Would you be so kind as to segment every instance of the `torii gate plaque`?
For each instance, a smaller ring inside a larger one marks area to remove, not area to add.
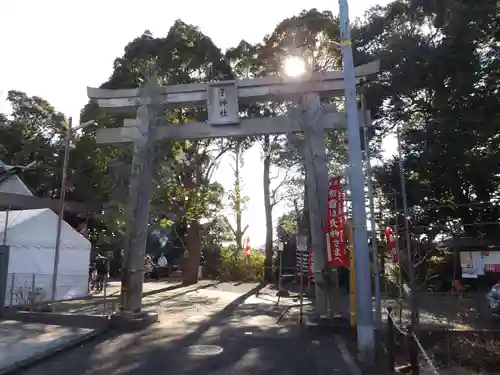
[[[346,128],[346,116],[320,104],[319,97],[342,97],[344,93],[343,71],[314,73],[308,81],[301,84],[278,77],[270,77],[254,79],[162,86],[150,81],[143,89],[108,90],[92,88],[87,89],[89,98],[97,102],[100,107],[111,112],[137,117],[125,119],[123,128],[98,129],[97,142],[103,144],[134,142],[134,159],[132,165],[129,211],[133,214],[125,251],[125,276],[122,287],[123,313],[135,315],[141,312],[143,263],[148,225],[149,203],[151,188],[154,142],[161,139],[173,140],[255,136],[269,134],[286,134],[303,132],[305,136],[305,164],[309,195],[309,205],[312,247],[315,254],[315,265],[317,312],[324,315],[326,311],[326,297],[322,275],[326,253],[325,232],[325,211],[327,196],[328,176],[324,137],[324,132]],[[239,103],[278,99],[291,95],[300,95],[300,109],[290,111],[287,115],[269,118],[239,118]],[[167,123],[161,116],[165,107],[206,107],[208,111],[208,121],[180,125]],[[355,74],[358,83],[379,71],[379,61],[356,67]],[[359,115],[360,126],[364,126],[365,116]]]

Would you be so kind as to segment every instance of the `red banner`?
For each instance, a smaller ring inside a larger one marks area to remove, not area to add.
[[[251,249],[250,244],[250,238],[248,237],[245,241],[245,254],[246,256],[250,256]]]
[[[339,267],[348,267],[349,259],[345,237],[344,197],[340,186],[341,178],[337,176],[331,178],[328,187],[328,200],[327,211],[326,232],[327,251],[326,264],[330,266]]]
[[[393,261],[394,264],[398,264],[399,260],[398,259],[397,249],[396,242],[392,228],[388,227],[386,227],[385,232],[386,242],[387,240],[388,247],[392,255]]]

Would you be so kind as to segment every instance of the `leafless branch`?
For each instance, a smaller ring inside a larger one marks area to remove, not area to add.
[[[209,166],[207,168],[204,178],[204,180],[207,184],[210,183],[212,177],[214,172],[215,172],[217,164],[216,162],[211,162]]]
[[[433,251],[432,249],[428,251],[425,254],[418,262],[414,263],[414,267],[416,268],[421,266],[429,257]]]
[[[231,224],[227,218],[228,217],[224,217],[224,219],[229,228],[234,236],[236,236],[236,232],[234,228],[233,228]]]
[[[278,193],[279,191],[288,180],[288,170],[285,170],[285,175],[282,180],[271,192],[271,206],[273,207],[285,199],[285,197],[284,196],[278,197]]]
[[[279,172],[278,174],[274,176],[270,176],[269,179],[271,181],[272,181],[276,179],[280,176]]]

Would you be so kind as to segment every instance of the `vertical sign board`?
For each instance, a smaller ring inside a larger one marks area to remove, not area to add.
[[[296,241],[297,245],[296,252],[296,264],[297,274],[300,275],[307,276],[310,280],[312,276],[312,272],[310,258],[310,251],[308,251],[307,245],[308,237],[303,235],[298,235]]]
[[[349,259],[346,245],[345,230],[344,203],[344,199],[341,188],[341,180],[340,176],[335,176],[330,179],[328,190],[328,195],[326,229],[326,235],[327,251],[326,264],[330,266],[347,268],[349,263]]]
[[[0,245],[0,300],[2,304],[0,307],[0,313],[1,313],[5,305],[7,295],[8,277],[8,273],[9,257],[10,247],[7,245]]]
[[[209,84],[207,93],[208,123],[215,126],[222,125],[235,125],[239,124],[238,88],[237,90],[236,81],[226,81],[222,82],[214,82]]]

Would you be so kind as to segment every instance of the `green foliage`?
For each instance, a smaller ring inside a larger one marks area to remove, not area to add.
[[[295,243],[298,232],[298,226],[297,213],[292,211],[284,214],[278,218],[276,228],[276,233],[277,237],[280,242],[290,243],[291,242]]]
[[[213,218],[202,224],[202,230],[201,234],[202,240],[202,249],[209,248],[213,246],[221,246],[229,243],[235,239],[228,224],[224,217],[220,216],[213,216]]]
[[[387,72],[372,88],[371,105],[386,101],[378,112],[381,120],[400,125],[403,156],[403,166],[406,172],[408,206],[413,207],[411,220],[412,234],[428,236],[432,241],[439,233],[498,238],[496,227],[485,223],[497,221],[500,210],[494,202],[498,199],[500,186],[498,178],[500,157],[498,140],[500,107],[498,93],[499,85],[497,77],[500,72],[500,60],[497,53],[500,37],[497,26],[499,22],[498,1],[483,1],[473,2],[444,0],[440,2],[426,1],[397,1],[373,11],[358,36],[366,42],[365,46],[381,56],[382,66]],[[400,191],[399,170],[396,160],[390,160],[376,171],[376,176],[384,194]],[[462,227],[457,231],[453,224],[459,221]],[[393,209],[392,202],[387,206]]]
[[[25,165],[33,161],[39,162],[38,166],[27,173],[25,177],[29,185],[35,190],[38,195],[53,198],[58,197],[60,193],[60,171],[62,164],[62,142],[64,129],[67,125],[66,118],[46,101],[38,97],[30,97],[19,91],[8,91],[7,100],[12,109],[11,115],[6,117],[0,128],[0,158],[4,163],[12,165]]]
[[[401,128],[402,162],[406,172],[412,241],[428,243],[436,239],[438,234],[499,237],[496,223],[500,217],[500,153],[499,46],[500,4],[499,0],[397,0],[385,6],[376,7],[354,25],[352,37],[356,64],[361,64],[376,58],[380,59],[383,73],[364,86],[368,106],[378,126],[370,146],[373,155],[378,155],[381,139],[397,126]],[[292,54],[305,56],[315,72],[340,68],[340,53],[333,41],[339,40],[338,19],[331,13],[311,9],[284,20],[259,44],[243,42],[224,53],[196,27],[177,20],[165,37],[156,38],[148,30],[127,45],[122,56],[116,59],[111,76],[101,87],[109,89],[136,88],[143,86],[149,67],[154,63],[161,84],[180,84],[238,78],[249,78],[280,74],[285,56]],[[188,246],[223,245],[232,237],[226,221],[219,217],[223,207],[224,188],[211,179],[222,155],[238,146],[247,149],[256,139],[237,140],[224,139],[187,142],[162,142],[158,143],[150,213],[151,227],[162,228],[174,225],[184,227],[193,222],[200,223],[201,240]],[[130,147],[102,146],[94,142],[95,128],[120,127],[124,118],[104,112],[96,104],[90,103],[82,110],[81,121],[96,120],[97,126],[88,128],[73,138],[68,175],[69,184],[68,199],[92,204],[98,213],[90,222],[90,234],[95,248],[120,249],[128,219],[125,212],[131,156]],[[13,114],[7,116],[0,114],[0,158],[7,164],[25,164],[37,160],[41,165],[25,174],[28,184],[40,196],[59,198],[63,149],[61,139],[68,120],[45,100],[17,91],[10,91],[7,98]],[[276,232],[280,240],[293,240],[297,231],[297,214],[305,217],[302,157],[297,149],[302,137],[273,136],[264,141],[267,162],[297,173],[287,183],[287,196],[294,205],[295,212],[280,218]],[[397,160],[384,161],[374,172],[386,213],[385,222],[394,224],[396,217],[392,194],[401,190]],[[336,173],[344,168],[347,158],[344,132],[326,134],[330,173]],[[240,104],[242,116],[274,116],[285,112],[297,98],[291,97],[275,103]],[[205,109],[182,108],[167,111],[164,119],[177,124],[207,120]],[[230,278],[243,276],[243,259],[238,252],[233,261],[223,256],[221,273]],[[241,212],[244,201],[239,181],[232,192],[235,211]],[[401,197],[397,196],[397,207],[402,207]],[[182,230],[180,247],[186,242]],[[250,264],[259,263],[252,256]],[[404,222],[399,213],[398,223]]]
[[[265,258],[259,253],[252,252],[250,256],[246,256],[244,251],[235,252],[235,250],[230,248],[222,248],[220,255],[220,263],[218,271],[218,277],[223,281],[262,281],[264,274],[264,262]]]

